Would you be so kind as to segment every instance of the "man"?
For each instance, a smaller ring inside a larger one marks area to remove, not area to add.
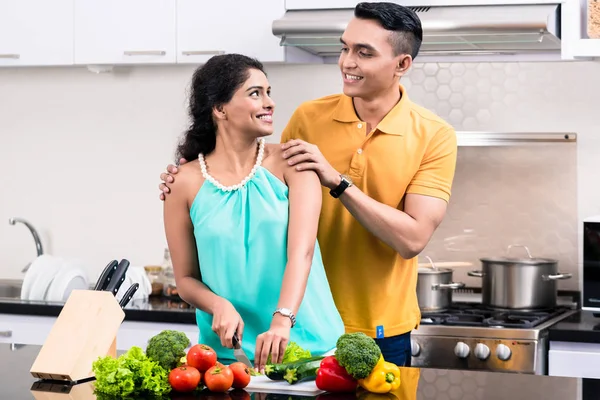
[[[420,324],[420,313],[416,296],[417,256],[424,248],[445,215],[455,170],[457,148],[455,132],[451,126],[431,112],[412,103],[398,80],[409,70],[423,40],[420,20],[412,10],[393,3],[360,3],[341,38],[343,47],[339,60],[343,81],[343,93],[305,102],[295,111],[282,135],[283,156],[299,169],[312,169],[318,173],[323,189],[323,203],[318,235],[328,278],[334,298],[348,332],[363,332],[375,338],[386,360],[409,367],[411,358],[410,332]],[[163,172],[160,179],[171,183],[173,178]],[[168,193],[168,188],[162,183],[160,189]],[[168,171],[173,173],[175,167],[169,166]]]

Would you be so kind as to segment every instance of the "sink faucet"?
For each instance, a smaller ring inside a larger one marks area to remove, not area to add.
[[[43,249],[41,241],[37,231],[32,225],[32,224],[25,220],[21,218],[14,217],[9,219],[9,224],[14,225],[17,223],[22,223],[28,228],[32,235],[36,246],[37,256],[41,256],[43,253]],[[24,273],[30,268],[31,262],[29,262],[22,271]]]

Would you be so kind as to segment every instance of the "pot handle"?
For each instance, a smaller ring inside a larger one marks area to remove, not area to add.
[[[460,282],[455,283],[453,282],[454,283],[449,283],[445,284],[437,283],[432,284],[432,290],[445,289],[455,290],[458,289],[462,288],[466,285],[464,283]]]
[[[556,274],[542,277],[546,280],[564,280],[569,279],[573,276],[572,275],[571,273],[558,273]]]
[[[483,276],[483,272],[478,270],[474,270],[476,271],[470,271],[466,274],[468,274],[468,276],[482,278]]]
[[[507,247],[506,255],[508,256],[510,251],[513,247],[520,247],[525,249],[529,258],[533,258],[529,249],[527,246],[519,244],[512,244]]]

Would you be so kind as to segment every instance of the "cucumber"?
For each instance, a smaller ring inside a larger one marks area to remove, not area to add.
[[[313,357],[307,358],[288,363],[272,364],[267,364],[265,367],[265,374],[269,379],[274,380],[284,380],[286,373],[288,369],[293,369],[297,368],[301,365],[311,362],[316,362],[320,363],[324,356],[315,356]]]
[[[283,380],[284,374],[285,376],[286,365],[284,364],[267,364],[264,371],[266,376],[270,379],[273,380]]]
[[[309,380],[313,380],[316,378],[317,372],[321,364],[321,360],[313,360],[287,368],[285,373],[284,378],[289,384],[294,384],[300,382]]]

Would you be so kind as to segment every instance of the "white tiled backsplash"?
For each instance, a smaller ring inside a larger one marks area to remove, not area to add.
[[[158,175],[172,158],[177,137],[186,126],[186,91],[194,67],[189,66],[118,69],[113,74],[93,74],[82,68],[48,68],[0,69],[0,169],[3,174],[0,202],[0,278],[23,277],[19,270],[36,255],[32,240],[24,226],[8,226],[8,217],[20,216],[30,220],[41,232],[47,253],[85,260],[92,279],[110,259],[126,257],[135,265],[160,263],[165,242],[162,221],[162,205],[158,198]],[[585,216],[600,214],[600,195],[595,159],[600,152],[599,113],[600,63],[589,62],[565,63],[442,64],[417,64],[403,81],[414,101],[434,110],[460,130],[515,131],[561,131],[578,133],[578,144],[529,148],[460,148],[457,175],[448,216],[424,253],[439,261],[459,260],[476,262],[479,256],[502,255],[507,245],[518,241],[530,246],[534,256],[559,258],[561,271],[577,273],[580,224]],[[305,66],[269,66],[268,71],[277,107],[273,141],[279,141],[279,134],[296,106],[302,101],[341,91],[339,72],[336,65],[309,65]],[[462,235],[465,229],[473,231],[458,246],[476,245],[476,251],[453,251],[443,239]],[[577,289],[577,278],[560,283],[560,288]],[[456,272],[455,280],[462,278],[464,272]]]

